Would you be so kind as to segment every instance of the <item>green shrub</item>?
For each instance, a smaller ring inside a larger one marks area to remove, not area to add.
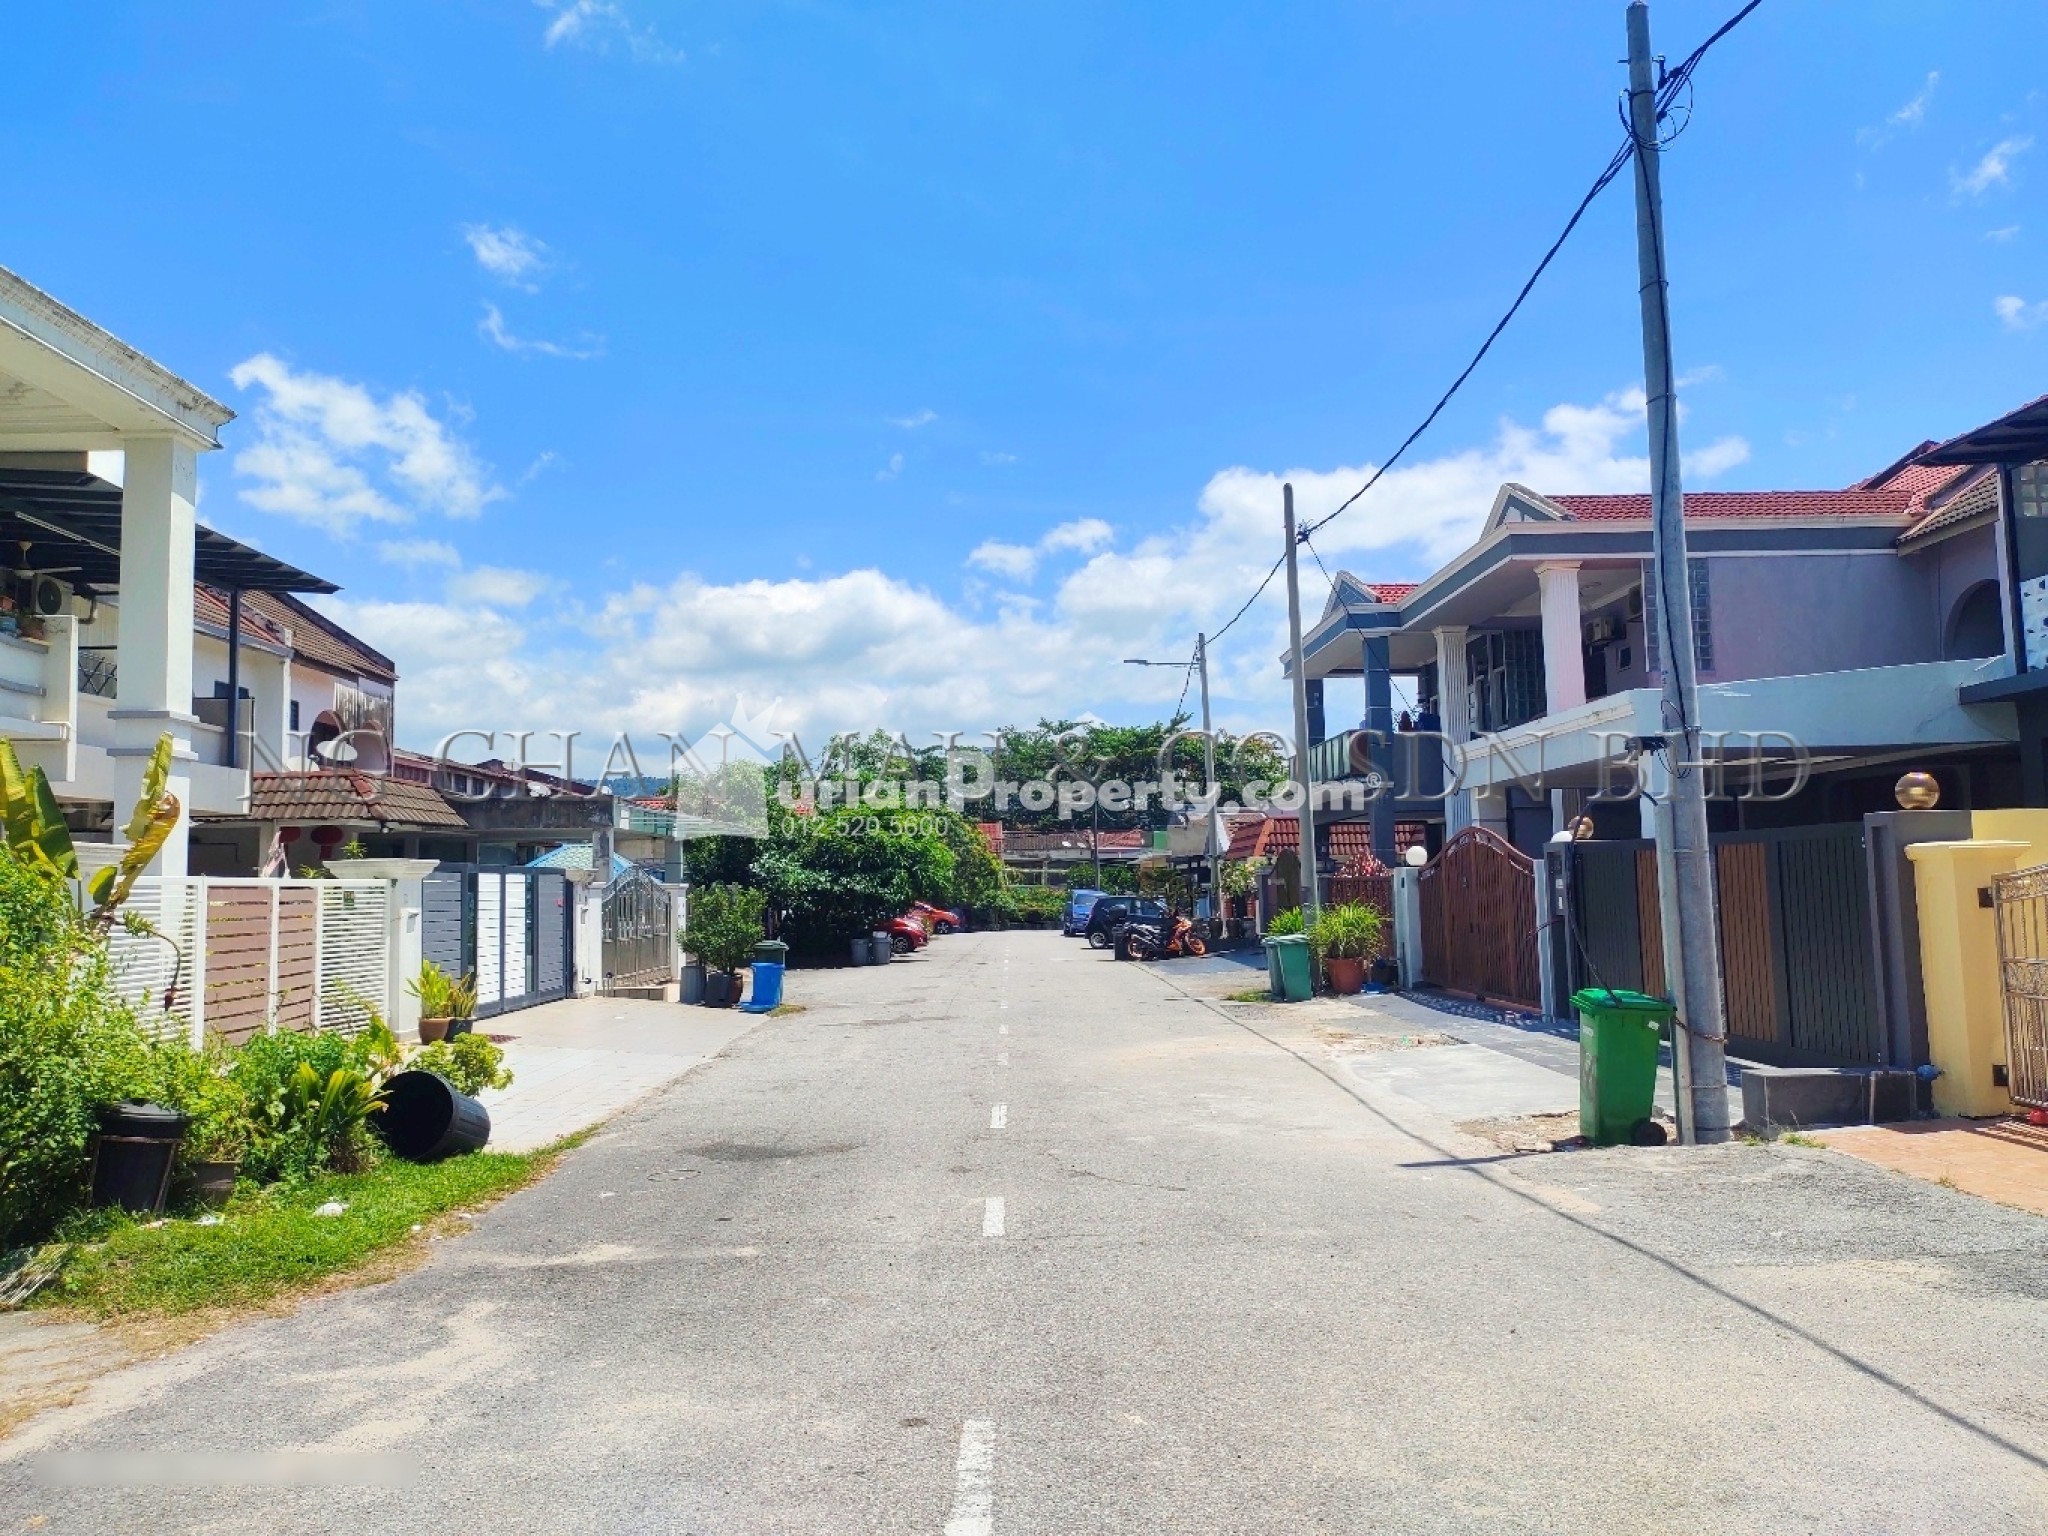
[[[473,1018],[476,1006],[476,987],[473,973],[457,977],[441,970],[432,960],[423,958],[417,976],[406,983],[408,993],[420,1000],[422,1018]]]
[[[711,969],[730,974],[748,964],[754,947],[763,937],[764,893],[733,885],[711,885],[689,892],[687,918],[682,937],[685,950]]]
[[[1302,910],[1298,907],[1285,909],[1275,914],[1268,926],[1266,931],[1269,936],[1297,935],[1306,932]]]
[[[283,1031],[253,1037],[234,1054],[231,1078],[246,1096],[250,1122],[244,1173],[259,1182],[298,1181],[329,1171],[352,1171],[365,1165],[372,1155],[367,1135],[367,1117],[381,1106],[378,1087],[385,1064],[379,1057],[375,1032],[350,1037],[329,1031],[306,1033]]]
[[[84,1199],[90,1140],[95,1130],[94,1105],[114,1100],[152,1097],[159,1085],[164,1065],[108,982],[105,940],[89,926],[62,883],[0,845],[0,1249],[42,1237]]]
[[[461,1093],[472,1096],[485,1089],[501,1089],[510,1085],[514,1074],[502,1065],[503,1050],[486,1036],[471,1031],[443,1041],[424,1046],[405,1061],[406,1068],[434,1072],[446,1079]]]
[[[1364,960],[1374,958],[1380,951],[1384,927],[1384,917],[1377,908],[1358,903],[1346,903],[1327,908],[1318,916],[1311,933],[1311,942],[1318,961],[1334,958]]]

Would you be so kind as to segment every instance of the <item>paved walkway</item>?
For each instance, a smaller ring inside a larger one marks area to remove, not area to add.
[[[1807,1133],[1829,1147],[1894,1170],[2048,1217],[2048,1129],[2014,1119],[1979,1121],[1948,1119],[1819,1130]]]
[[[506,1064],[515,1072],[512,1086],[480,1095],[492,1118],[491,1148],[503,1151],[530,1151],[600,1122],[709,1059],[753,1026],[759,1016],[737,1011],[643,1000],[596,997],[569,999],[483,1021],[482,1028],[504,1041]]]

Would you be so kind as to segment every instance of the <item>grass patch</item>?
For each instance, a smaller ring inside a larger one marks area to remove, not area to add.
[[[1795,1131],[1785,1133],[1778,1138],[1783,1145],[1812,1148],[1825,1148],[1825,1143],[1814,1137]]]
[[[532,1153],[478,1152],[423,1166],[388,1158],[366,1173],[324,1177],[295,1188],[237,1193],[214,1226],[176,1217],[155,1225],[99,1213],[72,1235],[76,1244],[61,1275],[37,1298],[105,1320],[165,1318],[206,1309],[258,1307],[366,1267],[380,1268],[379,1279],[406,1266],[377,1266],[375,1261],[405,1244],[421,1246],[436,1224],[457,1210],[491,1202],[541,1177],[578,1136]],[[340,1216],[317,1216],[314,1209],[333,1200],[346,1205]]]
[[[768,1017],[784,1017],[800,1014],[807,1011],[807,1005],[796,1003],[785,1002],[778,1005],[768,1012]]]
[[[1252,1003],[1267,1002],[1272,1000],[1269,988],[1261,987],[1227,994],[1224,1000],[1235,1003]]]

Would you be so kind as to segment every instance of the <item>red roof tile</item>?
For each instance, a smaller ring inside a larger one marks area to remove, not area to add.
[[[229,620],[229,603],[226,594],[204,584],[195,584],[194,621],[212,628],[226,630]],[[243,640],[258,640],[281,649],[285,647],[285,637],[281,630],[255,609],[252,599],[256,594],[245,592],[240,621],[240,630]]]
[[[1359,584],[1380,603],[1395,604],[1401,602],[1417,590],[1419,584],[1410,582],[1374,582]]]
[[[430,787],[395,778],[384,778],[355,772],[322,770],[297,773],[252,773],[248,819],[256,821],[462,828],[466,825],[458,812]]]
[[[1299,818],[1289,813],[1241,819],[1231,824],[1231,841],[1225,857],[1235,861],[1257,858],[1270,858],[1280,852],[1297,850],[1299,841]],[[1370,825],[1364,821],[1333,822],[1327,829],[1327,851],[1341,867],[1373,862],[1370,843]]]
[[[1689,492],[1685,497],[1687,520],[1843,517],[1905,517],[1913,510],[1911,492],[1889,488],[1877,490]],[[1650,497],[1646,494],[1602,495],[1561,495],[1548,498],[1578,521],[1649,521]]]

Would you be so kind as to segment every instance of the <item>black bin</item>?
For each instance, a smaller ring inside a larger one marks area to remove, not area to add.
[[[156,1104],[126,1101],[96,1107],[100,1130],[94,1140],[91,1205],[102,1208],[116,1206],[135,1214],[157,1215],[163,1212],[178,1147],[189,1120],[183,1113]]]
[[[491,1127],[488,1111],[476,1100],[460,1093],[447,1079],[431,1071],[409,1070],[390,1077],[384,1088],[384,1108],[369,1118],[375,1133],[396,1156],[415,1162],[432,1162],[458,1153],[479,1150],[487,1144]]]

